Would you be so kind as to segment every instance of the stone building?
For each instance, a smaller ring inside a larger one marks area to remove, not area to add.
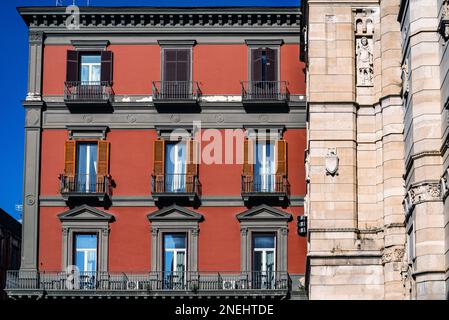
[[[449,88],[448,81],[449,57],[447,40],[449,36],[449,5],[447,0],[375,0],[329,1],[310,0],[302,2],[302,59],[306,62],[308,111],[308,144],[306,152],[307,193],[305,208],[309,223],[308,236],[307,283],[310,299],[446,299],[448,295],[449,240],[448,175],[448,102]]]

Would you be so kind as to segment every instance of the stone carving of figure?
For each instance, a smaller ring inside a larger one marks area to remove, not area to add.
[[[357,43],[356,51],[357,59],[357,76],[358,76],[357,80],[358,85],[365,86],[369,86],[373,84],[373,55],[371,46],[369,41],[367,37],[362,37]]]

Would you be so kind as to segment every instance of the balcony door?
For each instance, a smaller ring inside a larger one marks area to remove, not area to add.
[[[275,275],[276,239],[275,234],[270,233],[266,234],[262,234],[254,233],[253,235],[252,244],[253,248],[252,271],[253,288],[260,289],[272,289],[274,286]]]
[[[186,234],[182,233],[174,233],[172,234],[164,234],[163,243],[164,248],[163,252],[164,272],[164,289],[182,289],[185,285],[186,278],[187,244]]]
[[[185,99],[189,98],[191,91],[191,64],[190,49],[180,49],[164,49],[163,72],[163,77],[161,85],[161,91],[165,99]]]
[[[96,278],[97,264],[97,234],[75,234],[74,253],[74,263],[77,267],[79,272],[79,289],[93,289],[95,285]],[[78,287],[78,284],[75,285]]]
[[[278,89],[277,54],[277,50],[268,48],[260,48],[256,49],[252,49],[251,62],[251,79],[250,94],[258,98],[272,98],[276,96]]]
[[[274,141],[262,140],[256,142],[254,150],[255,154],[254,175],[254,192],[275,192],[275,174],[276,170],[275,159],[275,145]]]
[[[97,168],[97,162],[98,144],[95,142],[81,142],[77,144],[77,159],[76,174],[77,192],[87,193],[92,192],[96,192]]]
[[[186,142],[179,142],[177,143],[167,143],[165,152],[166,156],[165,161],[165,192],[185,192],[186,190]]]

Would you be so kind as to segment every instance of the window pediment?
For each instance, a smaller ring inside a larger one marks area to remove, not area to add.
[[[76,221],[113,221],[114,216],[103,211],[97,209],[93,207],[87,205],[83,205],[70,210],[69,210],[58,215],[61,222]]]
[[[293,218],[291,214],[269,206],[267,205],[261,205],[256,207],[255,207],[241,213],[237,215],[237,219],[242,222],[243,221],[257,221],[270,220],[285,221],[289,221]]]
[[[191,210],[181,207],[177,205],[172,205],[172,206],[161,209],[154,212],[146,216],[151,221],[199,221],[204,217],[200,214]]]

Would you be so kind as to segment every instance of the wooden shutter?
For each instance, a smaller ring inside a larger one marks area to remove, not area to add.
[[[70,82],[71,81],[79,81],[79,51],[69,50],[67,52],[67,60],[66,77],[66,81]]]
[[[76,142],[73,140],[68,140],[65,142],[65,146],[64,169],[64,175],[68,177],[72,177],[75,176],[76,168]]]
[[[261,81],[262,79],[262,59],[261,61],[262,54],[262,50],[263,49],[260,48],[256,49],[251,49],[251,81]]]
[[[188,49],[181,49],[177,50],[177,64],[176,77],[176,81],[190,81],[190,50]]]
[[[287,144],[285,140],[281,139],[276,141],[275,147],[276,157],[276,175],[285,176],[287,173]]]
[[[163,81],[176,81],[177,73],[176,67],[177,57],[177,53],[176,49],[164,49],[164,56],[163,77]]]
[[[98,153],[97,158],[98,156],[97,167],[97,175],[103,177],[109,175],[109,155],[110,143],[106,141],[98,141]]]
[[[154,186],[154,190],[156,193],[160,192],[164,192],[165,186],[164,180],[165,168],[165,140],[155,140],[153,144],[153,164]]]
[[[254,164],[254,141],[250,139],[245,139],[244,144],[244,156],[243,171],[242,175],[243,175],[242,187],[244,192],[252,192],[253,188],[253,184],[254,170],[253,172]]]
[[[112,83],[113,62],[113,55],[111,51],[102,51],[101,54],[101,81],[104,82]]]
[[[186,174],[186,192],[195,192],[195,179],[198,174],[198,142],[192,139],[187,141]]]
[[[267,61],[266,72],[266,81],[277,81],[277,50],[268,48],[266,50]]]

